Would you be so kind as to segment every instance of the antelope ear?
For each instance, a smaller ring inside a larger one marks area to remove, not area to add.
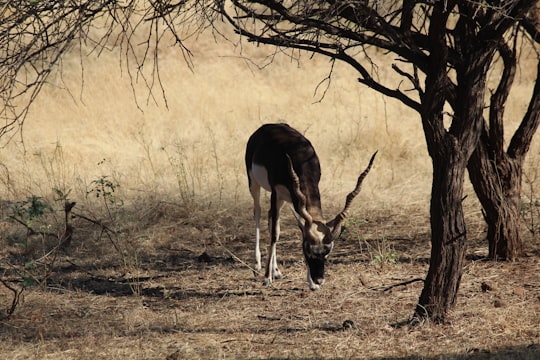
[[[333,220],[327,222],[326,224],[327,226],[330,230],[330,237],[332,241],[337,239],[341,233],[342,221],[341,221],[337,219],[333,219]]]
[[[334,221],[330,221],[328,224],[331,230],[330,235],[325,243],[329,243],[335,241],[341,235],[342,229],[342,224],[341,222],[337,222],[337,225],[334,226],[334,225],[330,223],[334,223]]]

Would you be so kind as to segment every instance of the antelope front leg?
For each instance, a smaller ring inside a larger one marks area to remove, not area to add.
[[[276,246],[277,242],[272,241],[272,242],[269,248],[269,254],[268,261],[265,273],[265,276],[262,283],[266,286],[271,286],[274,279],[282,279],[282,274],[277,265]]]
[[[275,261],[272,259],[275,257],[275,253],[276,243],[272,242],[269,249],[269,255],[267,264],[265,274],[263,281],[264,286],[271,286],[274,277],[269,274],[274,274],[274,265]]]
[[[277,263],[276,246],[279,239],[280,231],[280,212],[285,203],[283,200],[277,199],[276,191],[273,191],[271,195],[271,208],[269,212],[269,225],[271,236],[271,241],[268,253],[268,259],[263,284],[267,286],[271,286],[273,280],[282,278],[282,275],[278,267]]]

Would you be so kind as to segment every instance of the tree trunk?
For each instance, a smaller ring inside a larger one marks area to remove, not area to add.
[[[483,208],[488,229],[489,258],[494,259],[513,260],[523,255],[523,243],[519,231],[520,209],[520,198],[522,182],[523,164],[534,135],[540,123],[540,62],[537,66],[537,76],[530,103],[520,125],[514,134],[505,153],[504,148],[504,139],[503,116],[505,106],[514,76],[516,64],[516,51],[507,47],[504,43],[499,43],[499,52],[504,61],[504,70],[498,87],[491,99],[489,122],[489,128],[484,124],[480,140],[468,164],[469,176]]]
[[[522,255],[523,247],[519,229],[521,184],[523,159],[535,129],[534,112],[529,111],[522,123],[521,132],[516,132],[516,136],[522,134],[527,136],[512,139],[512,147],[505,153],[504,144],[504,110],[515,76],[517,61],[515,43],[513,48],[504,42],[499,42],[498,51],[502,58],[504,67],[496,91],[492,93],[489,108],[489,127],[485,120],[478,144],[468,163],[469,176],[484,211],[484,216],[488,227],[487,236],[489,247],[489,258],[496,260],[501,259],[512,260]]]
[[[416,317],[432,319],[437,322],[443,321],[447,311],[455,304],[462,275],[462,268],[465,254],[466,230],[462,205],[463,184],[467,161],[454,141],[448,141],[444,150],[436,156],[432,156],[434,171],[430,212],[431,220],[431,242],[432,246],[429,270],[425,282],[415,313]]]
[[[421,115],[427,146],[433,165],[433,178],[430,208],[431,230],[431,255],[429,268],[414,316],[423,319],[430,319],[436,322],[444,321],[447,311],[455,304],[462,275],[462,269],[465,255],[466,229],[462,205],[464,178],[468,162],[477,145],[482,131],[485,87],[487,73],[494,51],[470,41],[476,26],[468,17],[461,17],[454,29],[460,40],[458,46],[465,57],[455,68],[457,82],[453,92],[449,94],[447,66],[448,55],[445,26],[449,13],[440,1],[434,6],[429,29],[432,48],[430,55],[430,66],[425,78],[425,91],[421,99]],[[444,124],[444,106],[448,102],[453,105],[454,112],[448,129]]]
[[[487,135],[485,131],[468,164],[469,177],[476,193],[484,210],[484,216],[488,227],[487,236],[489,248],[489,258],[495,260],[512,260],[521,256],[523,251],[523,243],[519,232],[520,218],[520,200],[522,177],[522,160],[514,159],[503,153],[497,158],[488,152]]]

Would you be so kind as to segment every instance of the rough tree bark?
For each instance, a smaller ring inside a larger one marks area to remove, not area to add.
[[[448,99],[447,78],[447,67],[449,52],[446,41],[449,11],[440,3],[434,5],[429,29],[431,48],[429,69],[426,73],[425,93],[421,100],[422,105],[421,116],[428,149],[433,165],[433,177],[430,207],[431,233],[431,253],[429,270],[414,315],[423,319],[428,318],[438,322],[443,321],[448,310],[455,304],[461,280],[467,234],[462,204],[464,180],[467,164],[478,143],[482,121],[487,72],[494,53],[493,49],[473,40],[471,33],[475,31],[475,24],[465,16],[461,17],[454,30],[460,40],[458,44],[464,60],[455,66],[456,77],[455,98],[450,99],[454,108],[454,114],[450,128],[445,130],[443,118],[444,105]]]
[[[523,166],[523,159],[512,158],[505,153],[501,153],[498,157],[494,156],[486,130],[483,130],[481,139],[468,164],[469,177],[484,211],[484,216],[487,224],[488,258],[495,260],[512,260],[521,256],[523,251],[523,244],[520,234],[520,200]]]
[[[540,111],[539,107],[540,97],[540,64],[537,70],[537,78],[528,110],[514,135],[506,152],[504,150],[504,131],[503,122],[504,108],[514,78],[516,65],[516,52],[501,43],[498,49],[504,62],[504,69],[501,80],[497,89],[491,97],[489,120],[489,125],[484,123],[479,143],[468,164],[469,177],[483,208],[486,221],[488,227],[487,236],[489,252],[488,257],[494,260],[513,260],[521,256],[523,252],[523,243],[520,233],[520,222],[521,190],[524,160],[530,146],[533,137],[540,123]]]
[[[462,270],[465,252],[466,236],[466,229],[462,205],[463,183],[467,163],[461,148],[451,135],[445,141],[444,149],[438,149],[437,154],[432,156],[433,164],[433,178],[430,211],[432,245],[429,270],[427,274],[415,313],[416,317],[432,319],[437,322],[443,321],[448,310],[455,304],[462,275]]]

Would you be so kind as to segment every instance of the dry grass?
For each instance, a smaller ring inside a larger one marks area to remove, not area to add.
[[[201,37],[190,47],[198,54],[192,74],[173,50],[163,49],[161,63],[168,104],[146,104],[144,86],[135,86],[141,110],[136,108],[127,76],[117,70],[117,53],[85,60],[83,88],[78,58],[65,59],[62,73],[39,100],[25,127],[24,144],[15,140],[0,151],[2,211],[2,277],[21,288],[21,279],[32,280],[11,319],[0,321],[2,358],[70,359],[325,358],[538,358],[540,351],[540,245],[524,227],[528,256],[516,263],[494,263],[481,260],[487,252],[483,222],[473,193],[467,185],[466,209],[470,242],[459,300],[446,325],[408,326],[422,286],[420,280],[399,287],[393,285],[425,276],[429,255],[428,202],[431,178],[429,160],[416,114],[359,86],[350,70],[339,65],[322,103],[313,94],[318,82],[326,76],[330,65],[323,59],[294,61],[279,55],[274,64],[259,71],[235,51]],[[298,236],[291,214],[286,212],[278,255],[285,278],[266,289],[252,271],[253,225],[243,162],[244,145],[250,133],[263,122],[285,121],[306,133],[318,151],[323,167],[322,193],[326,212],[334,213],[375,148],[381,153],[367,180],[343,235],[330,258],[326,285],[318,292],[308,291]],[[52,237],[28,236],[22,227],[8,220],[14,202],[38,194],[56,210],[35,220],[32,226],[61,231],[63,205],[53,187],[77,202],[75,213],[104,222],[113,234],[79,216],[74,220],[75,236],[69,249],[44,257],[56,244]],[[523,73],[509,115],[523,112],[531,84],[527,73]],[[540,167],[537,142],[530,155],[528,172],[533,175]],[[11,291],[1,289],[0,303],[5,309],[11,300]],[[111,194],[97,198],[95,193],[101,179]],[[267,49],[257,49],[249,55],[264,63]],[[532,183],[533,200],[538,184]]]

